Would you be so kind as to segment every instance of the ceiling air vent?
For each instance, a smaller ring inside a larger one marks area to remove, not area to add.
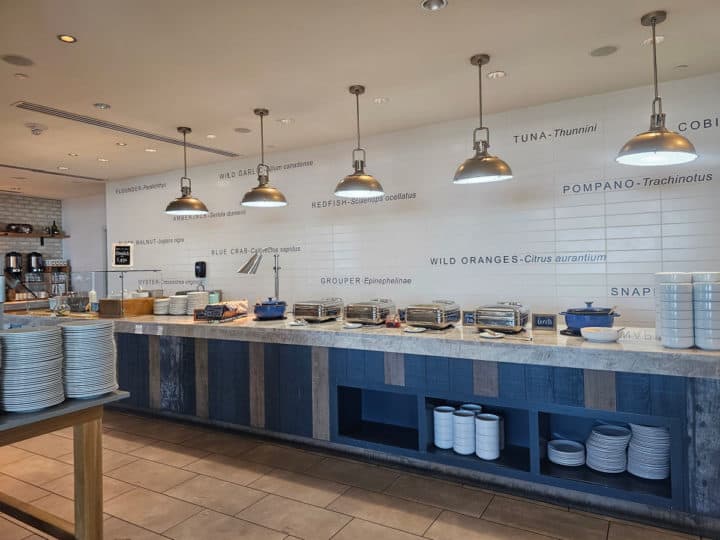
[[[99,127],[126,134],[175,145],[179,146],[183,146],[183,140],[156,134],[122,125],[95,118],[53,108],[48,106],[22,101],[12,104],[19,109],[27,110]],[[188,142],[187,147],[197,150],[227,157],[232,158],[240,157],[239,154],[215,148],[195,144]]]
[[[51,175],[72,178],[95,181],[104,182],[106,179],[101,178],[78,175],[66,173],[62,173],[55,171],[51,171],[33,168],[4,164],[0,163],[0,168],[6,168],[15,170],[19,170],[38,173]]]

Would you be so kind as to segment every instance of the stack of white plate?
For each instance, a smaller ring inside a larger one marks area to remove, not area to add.
[[[693,274],[693,285],[695,344],[702,349],[711,350],[720,350],[720,272],[699,272]]]
[[[583,444],[572,440],[557,439],[547,442],[547,456],[550,461],[559,465],[575,467],[585,465],[585,448]]]
[[[116,373],[116,353],[113,330],[113,321],[74,321],[60,324],[62,330],[63,346],[65,360],[63,369],[65,389],[65,394],[72,398],[88,398],[98,396],[118,389]]]
[[[667,478],[670,474],[670,434],[667,428],[663,427],[647,426],[631,424],[632,436],[629,444],[627,469],[631,474],[646,479],[659,480]]]
[[[156,315],[165,315],[169,314],[169,310],[170,298],[155,298],[153,305],[153,313]]]
[[[6,412],[27,412],[59,404],[65,400],[62,377],[63,355],[61,329],[55,326],[50,327],[29,327],[0,331],[0,342],[2,353],[0,369],[0,407]]]
[[[692,273],[686,272],[661,272],[655,274],[655,312],[656,310],[655,335],[656,339],[661,339],[662,320],[661,316],[662,310],[662,305],[660,289],[661,284],[666,283],[692,283]]]
[[[475,415],[472,411],[458,410],[453,413],[453,450],[457,453],[463,455],[471,455],[475,450],[475,422],[474,424]]]
[[[461,405],[460,409],[470,411],[476,414],[482,412],[482,406],[478,404],[471,403],[467,403],[462,405]]]
[[[204,309],[208,305],[209,301],[209,293],[206,291],[192,291],[187,294],[188,301],[187,302],[186,315],[193,315],[195,309]]]
[[[694,346],[693,289],[692,283],[661,283],[655,293],[660,296],[661,340],[663,346],[671,348],[688,348]]]
[[[487,460],[493,460],[498,458],[500,454],[500,420],[499,416],[488,413],[478,413],[475,417],[475,453],[479,458]]]
[[[174,295],[169,298],[169,315],[185,315],[187,310],[188,298],[184,295]]]
[[[627,466],[627,447],[632,435],[628,428],[606,424],[597,426],[593,429],[586,442],[586,462],[587,466],[597,471],[607,473],[621,473],[625,471]]]
[[[453,414],[456,410],[450,406],[439,406],[434,408],[433,414],[434,422],[434,443],[436,447],[443,449],[449,449],[453,447]]]

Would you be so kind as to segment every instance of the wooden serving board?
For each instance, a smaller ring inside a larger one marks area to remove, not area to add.
[[[126,316],[131,316],[148,315],[153,313],[154,298],[132,298],[123,300],[115,299],[100,299],[99,303],[100,307],[99,314],[101,318],[118,318]]]

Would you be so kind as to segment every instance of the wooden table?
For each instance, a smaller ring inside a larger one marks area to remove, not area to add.
[[[98,398],[84,400],[70,399],[57,406],[31,413],[10,413],[0,414],[0,447],[68,427],[74,426],[75,525],[67,521],[4,493],[0,493],[0,511],[61,540],[103,540],[103,521],[102,425],[103,405],[128,398],[129,392],[116,391]]]

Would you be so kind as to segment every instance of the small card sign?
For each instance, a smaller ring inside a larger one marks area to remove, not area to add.
[[[131,268],[133,265],[133,244],[121,243],[112,243],[112,266],[116,268]]]
[[[463,316],[463,326],[473,326],[475,322],[475,312],[473,311],[464,311],[462,312]]]
[[[555,331],[557,328],[557,314],[532,313],[532,330],[548,330]]]

